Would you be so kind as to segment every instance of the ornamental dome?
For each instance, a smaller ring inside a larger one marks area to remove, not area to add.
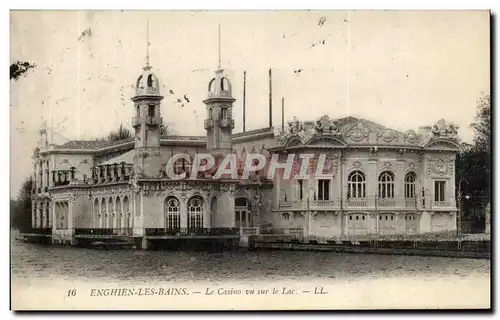
[[[136,96],[153,95],[160,95],[160,87],[158,78],[151,70],[151,66],[147,66],[142,70],[144,70],[137,80],[136,85]]]

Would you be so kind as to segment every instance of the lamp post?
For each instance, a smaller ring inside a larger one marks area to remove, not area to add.
[[[461,189],[463,181],[464,183],[465,181],[467,185],[469,184],[468,180],[465,178],[463,178],[459,180],[459,184],[458,197],[457,195],[458,201],[458,206],[457,225],[457,234],[460,238],[461,234],[461,230],[462,224],[461,225],[462,219],[462,193]],[[466,196],[466,199],[470,198],[468,197],[470,196]]]
[[[310,195],[311,191],[315,191],[315,189],[313,186],[309,186],[307,189],[306,207],[307,209],[307,227],[308,225],[307,232],[307,240],[309,241],[311,225],[311,220],[310,201]]]

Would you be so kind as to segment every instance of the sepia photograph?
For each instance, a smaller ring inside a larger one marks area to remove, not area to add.
[[[10,10],[10,22],[10,309],[15,311],[112,310],[432,310],[491,310],[492,163],[491,137],[491,12],[487,10],[273,10],[263,11],[169,10]]]

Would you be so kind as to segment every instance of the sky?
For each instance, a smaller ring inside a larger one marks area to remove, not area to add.
[[[326,114],[333,118],[348,116],[361,117],[401,131],[432,124],[441,118],[459,125],[461,139],[471,143],[473,135],[470,125],[476,113],[477,99],[490,91],[490,40],[489,11],[238,11],[12,11],[10,25],[10,61],[28,61],[37,65],[23,77],[10,83],[11,181],[11,198],[15,198],[23,180],[30,176],[32,169],[31,155],[38,139],[42,120],[49,124],[49,140],[55,143],[104,137],[121,124],[131,128],[133,86],[146,62],[148,28],[149,32],[149,61],[159,79],[164,99],[161,110],[164,121],[174,133],[182,135],[204,135],[203,121],[206,113],[202,100],[207,96],[207,88],[218,62],[218,26],[221,26],[220,51],[221,64],[233,84],[235,132],[242,132],[243,71],[246,71],[246,130],[268,127],[269,84],[268,71],[272,67],[273,83],[273,126],[281,127],[281,98],[285,98],[285,122],[295,117],[304,120],[312,120]]]

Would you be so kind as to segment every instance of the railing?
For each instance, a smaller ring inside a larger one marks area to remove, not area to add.
[[[302,201],[298,200],[300,201],[292,201],[280,202],[280,207],[283,209],[303,209],[307,207],[306,201]]]
[[[243,227],[241,228],[240,229],[240,235],[258,235],[260,232],[260,228],[258,227]]]
[[[214,127],[214,120],[208,119],[206,120],[204,120],[204,128],[206,129],[210,129]]]
[[[234,119],[221,119],[220,121],[220,125],[223,127],[230,127],[234,128]]]
[[[145,236],[212,236],[235,235],[240,235],[240,228],[173,228],[169,229],[161,228],[145,228]]]
[[[350,198],[352,199],[347,199],[346,202],[347,207],[366,207],[367,205],[367,199],[365,198],[358,198],[360,199],[354,198]]]
[[[395,207],[396,205],[396,200],[392,198],[388,199],[387,198],[383,199],[379,199],[381,198],[377,199],[377,206],[382,207]]]
[[[47,235],[52,234],[52,228],[29,228],[21,231],[20,233],[29,234],[36,234]]]
[[[70,181],[69,179],[65,181],[54,181],[54,186],[62,186],[69,185]]]
[[[157,125],[162,124],[162,118],[160,117],[153,117],[149,116],[147,117],[146,118],[146,124],[149,125]]]
[[[445,208],[451,207],[450,206],[450,202],[448,201],[434,201],[433,203],[433,207],[442,208],[440,207]]]
[[[314,206],[331,208],[332,207],[340,207],[341,201],[339,200],[318,200],[316,201],[312,201],[311,205]]]
[[[380,209],[389,208],[403,208],[416,209],[422,207],[422,198],[406,198],[402,197],[386,198],[366,197],[364,198],[352,198],[340,200],[341,199],[327,200],[309,200],[309,208],[307,199],[282,201],[279,202],[279,209],[284,210],[304,210],[337,209],[341,207],[346,208],[367,208],[367,207]],[[443,201],[441,202],[434,202],[434,207],[443,208],[451,208],[453,206],[451,201]]]
[[[132,233],[132,229],[130,228],[76,228],[75,231],[75,235],[87,235],[98,236],[127,235],[131,235]]]
[[[405,208],[416,208],[417,206],[417,202],[416,198],[405,198]]]

